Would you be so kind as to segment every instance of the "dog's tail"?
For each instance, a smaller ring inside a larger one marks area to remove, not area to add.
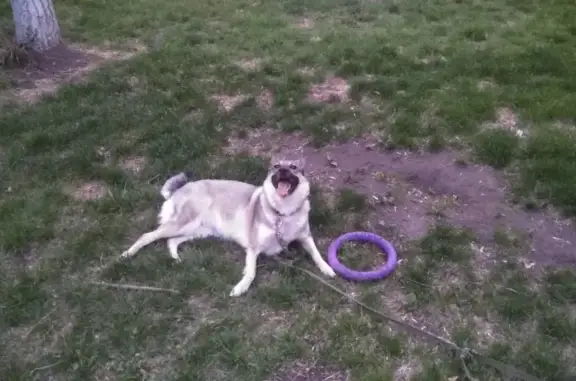
[[[163,197],[167,200],[173,195],[173,193],[185,185],[188,181],[188,177],[186,173],[183,172],[179,174],[171,177],[165,182],[162,188],[160,193],[161,193]]]

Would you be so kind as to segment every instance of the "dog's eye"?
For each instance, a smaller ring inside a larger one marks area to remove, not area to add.
[[[273,167],[273,168],[278,169],[280,168],[280,165],[279,164],[275,164]]]
[[[292,163],[289,167],[290,169],[295,170],[297,169],[297,166],[293,164]]]

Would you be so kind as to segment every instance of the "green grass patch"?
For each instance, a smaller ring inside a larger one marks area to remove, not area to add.
[[[357,193],[357,192],[351,189],[342,189],[339,193],[337,198],[336,205],[336,210],[343,212],[362,212],[367,206],[367,204],[365,196]]]
[[[574,196],[576,189],[576,183],[574,179],[576,174],[576,154],[572,148],[576,140],[570,126],[549,127],[535,132],[529,138],[523,157],[524,161],[521,171],[521,182],[519,186],[520,193],[533,195],[538,200],[549,200],[554,204],[562,208],[568,214],[573,216],[576,211],[576,204]]]
[[[483,132],[476,137],[474,149],[476,155],[480,161],[499,169],[506,167],[512,162],[517,154],[519,146],[519,141],[514,132],[501,129],[491,129]]]
[[[576,273],[570,269],[552,269],[546,276],[546,289],[548,293],[554,301],[561,304],[570,303],[576,303]]]
[[[423,255],[427,257],[430,261],[439,262],[453,262],[466,261],[470,259],[470,252],[469,245],[473,238],[472,231],[456,229],[439,223],[421,242],[420,245]]]

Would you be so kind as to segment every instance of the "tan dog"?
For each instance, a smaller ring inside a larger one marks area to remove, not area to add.
[[[162,206],[159,216],[159,226],[156,230],[143,234],[121,257],[131,257],[141,248],[159,239],[167,239],[170,255],[177,261],[181,261],[177,251],[180,243],[197,238],[214,236],[233,241],[243,247],[246,253],[246,260],[242,280],[232,289],[231,296],[238,296],[246,292],[255,278],[258,257],[260,253],[271,255],[279,254],[291,241],[299,241],[323,274],[334,278],[335,273],[322,257],[311,234],[309,223],[310,204],[308,199],[310,192],[310,186],[304,174],[304,160],[273,160],[264,184],[259,187],[242,182],[226,180],[202,180],[189,182],[184,172],[167,180],[161,192],[166,200]]]

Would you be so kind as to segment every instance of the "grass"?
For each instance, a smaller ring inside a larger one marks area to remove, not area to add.
[[[512,132],[505,130],[494,130],[490,131],[482,132],[477,138],[475,142],[475,150],[476,154],[481,161],[496,168],[504,168],[511,164],[516,155],[519,143],[517,136]]]
[[[264,178],[266,161],[249,155],[224,155],[221,149],[232,132],[248,135],[264,126],[309,137],[317,148],[366,134],[379,137],[386,149],[471,149],[480,161],[513,172],[518,196],[547,201],[571,216],[576,212],[576,141],[573,131],[576,73],[573,60],[576,37],[575,4],[563,1],[438,1],[386,2],[285,0],[260,4],[243,0],[189,3],[180,0],[124,2],[64,0],[55,5],[65,39],[90,44],[120,47],[138,40],[148,51],[94,72],[87,81],[63,86],[56,95],[30,106],[3,106],[0,115],[0,171],[3,194],[0,206],[0,373],[2,381],[58,379],[177,380],[290,380],[284,369],[316,369],[325,379],[350,372],[351,380],[444,380],[463,375],[458,363],[437,348],[376,319],[299,271],[265,260],[247,296],[232,300],[227,294],[240,276],[243,255],[233,244],[202,242],[182,246],[183,264],[171,263],[164,244],[150,246],[129,262],[106,266],[140,234],[153,227],[160,199],[158,188],[169,174],[188,169],[197,177],[228,178],[257,183]],[[386,312],[547,379],[560,381],[574,376],[576,276],[573,269],[525,268],[522,237],[500,229],[490,247],[498,261],[486,261],[475,233],[439,222],[422,239],[397,242],[402,263],[391,277],[381,283],[355,284],[338,279],[331,282]],[[313,187],[311,221],[322,251],[330,237],[366,224],[372,214],[371,202],[351,187],[338,189],[332,202],[321,182]],[[311,85],[323,82],[328,73],[347,79],[349,102],[314,104],[303,102]],[[344,262],[358,268],[371,268],[383,261],[371,248],[350,244],[340,252]],[[521,138],[502,128],[484,130],[485,122],[497,123],[496,108],[513,108],[527,134]],[[179,294],[113,290],[91,285],[92,280],[151,285],[179,290]],[[227,113],[222,111],[213,97],[244,95],[243,101]],[[474,365],[472,372],[482,380],[501,379],[492,370]],[[258,95],[264,87],[274,95],[269,111],[259,105]],[[144,163],[138,171],[127,169],[121,163],[136,158]],[[297,265],[314,269],[304,254],[295,258]],[[2,21],[10,16],[9,4],[0,5]],[[0,84],[7,83],[8,72],[0,72]]]

